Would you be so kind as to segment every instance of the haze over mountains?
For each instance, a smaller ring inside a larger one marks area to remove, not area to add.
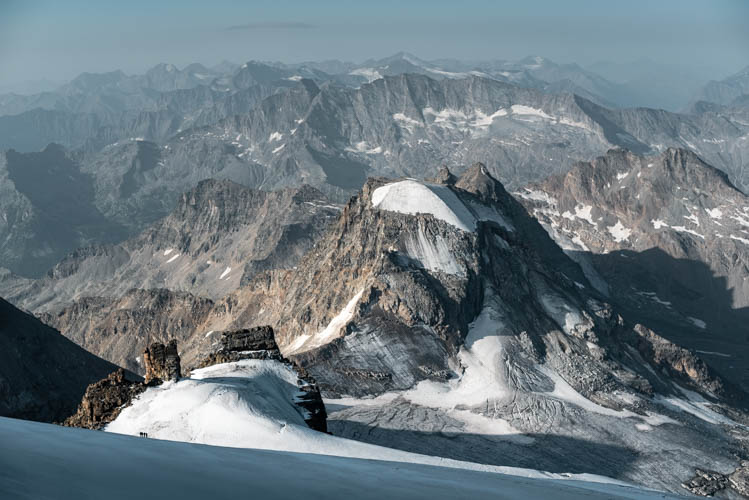
[[[55,93],[4,99],[5,114],[0,119],[0,141],[11,150],[0,161],[5,219],[1,227],[3,265],[22,275],[39,276],[64,255],[80,246],[117,241],[135,234],[170,211],[180,194],[207,178],[228,179],[253,188],[269,189],[310,184],[340,203],[361,186],[367,176],[429,175],[442,163],[459,170],[474,161],[480,161],[512,189],[566,170],[576,161],[587,160],[616,146],[642,154],[655,154],[669,147],[687,147],[724,172],[742,190],[749,182],[744,164],[749,130],[746,106],[697,103],[692,113],[682,114],[643,108],[611,109],[594,103],[611,101],[597,93],[615,92],[605,82],[577,66],[560,66],[538,57],[514,63],[497,63],[473,70],[452,60],[428,63],[404,53],[358,65],[331,63],[292,65],[253,63],[209,69],[193,64],[182,70],[170,65],[160,65],[141,76],[127,76],[120,71],[102,75],[84,74]],[[46,183],[71,183],[66,191],[77,200],[72,205],[45,191]],[[39,153],[16,153],[25,149],[44,149]],[[29,173],[44,180],[30,183]],[[734,87],[740,75],[727,80]],[[340,71],[331,75],[319,68]],[[48,146],[51,141],[65,146]]]
[[[327,82],[349,87],[355,87],[380,77],[404,74],[422,74],[434,79],[463,78],[472,75],[509,83],[550,93],[570,92],[607,107],[647,107],[668,109],[673,112],[683,110],[696,100],[706,100],[726,104],[729,95],[732,100],[745,92],[737,82],[741,75],[706,84],[711,76],[705,75],[703,83],[687,85],[677,69],[664,68],[654,77],[654,69],[643,62],[642,72],[631,81],[620,79],[608,80],[595,72],[575,64],[561,64],[536,56],[514,61],[489,61],[465,62],[453,60],[424,61],[408,53],[399,53],[390,57],[358,63],[331,61],[288,65],[280,63],[249,62],[240,66],[225,62],[210,69],[200,64],[191,64],[181,69],[171,64],[160,64],[139,75],[127,75],[120,70],[101,74],[84,73],[54,90],[28,95],[0,94],[0,146],[24,151],[37,151],[53,141],[69,147],[97,150],[120,139],[132,137],[143,137],[150,140],[163,140],[188,127],[205,125],[238,113],[245,113],[265,97],[293,85],[302,78],[313,79],[318,85]],[[615,67],[597,65],[618,77]],[[653,88],[658,80],[664,88],[658,93]]]
[[[580,483],[591,495],[647,497],[650,493],[609,484],[615,480],[673,493],[717,494],[729,499],[749,494],[749,337],[745,328],[749,306],[749,74],[744,70],[724,80],[685,85],[677,95],[669,91],[679,78],[666,78],[660,91],[647,92],[648,66],[625,80],[613,66],[560,64],[535,56],[515,61],[425,61],[405,52],[356,64],[338,61],[174,66],[162,63],[141,75],[85,73],[50,92],[0,96],[0,332],[11,358],[0,371],[0,415],[60,422],[72,414],[107,431],[212,445],[271,448],[280,467],[292,461],[291,451],[366,458],[435,465],[540,478],[605,481],[596,487]],[[35,434],[61,452],[61,433],[0,420],[1,427]],[[319,396],[327,436],[309,424],[310,410],[297,404]],[[173,381],[157,376],[156,352],[183,367]],[[216,459],[255,464],[263,454],[222,451]],[[84,395],[85,385],[108,376],[118,365],[133,374],[109,376]],[[84,440],[126,447],[128,442],[101,436]],[[146,383],[130,394],[131,375],[146,375]],[[171,453],[178,448],[161,442],[150,453]],[[482,476],[475,493],[484,494],[492,481]],[[326,458],[309,465],[331,472]]]

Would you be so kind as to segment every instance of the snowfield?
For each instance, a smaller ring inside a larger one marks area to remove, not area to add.
[[[0,418],[0,499],[66,498],[151,499],[179,498],[183,499],[262,498],[266,499],[343,498],[375,499],[420,498],[434,500],[460,498],[595,499],[599,498],[622,499],[676,498],[664,494],[622,485],[538,478],[389,461],[353,459],[322,455],[217,447],[141,438],[4,418]]]
[[[148,389],[104,429],[108,432],[137,436],[141,432],[147,433],[149,438],[240,448],[260,449],[371,460],[378,460],[413,465],[432,466],[541,480],[571,481],[575,484],[600,483],[594,488],[603,488],[607,485],[630,486],[625,483],[601,476],[586,474],[555,474],[529,469],[486,465],[408,452],[338,437],[312,430],[304,424],[302,410],[292,403],[300,394],[295,370],[282,363],[269,360],[245,360],[195,370],[190,378]],[[474,347],[483,351],[467,352],[461,356],[475,357],[471,370],[470,381],[464,381],[455,395],[465,396],[477,390],[496,376],[487,365],[501,353],[501,345],[483,352],[490,344],[477,338]],[[459,417],[471,420],[472,428],[478,432],[509,435],[518,433],[500,419],[489,419],[465,410]],[[419,387],[413,391],[412,397],[437,400],[452,399],[444,388]],[[478,319],[474,327],[479,336],[487,326],[487,320]],[[494,385],[498,391],[503,391],[505,384],[496,379]],[[511,439],[530,439],[518,434]]]
[[[374,207],[389,211],[412,215],[421,214],[429,214],[467,232],[475,231],[476,221],[473,215],[466,206],[453,191],[443,185],[424,183],[409,179],[384,185],[375,189],[372,195],[372,203]]]

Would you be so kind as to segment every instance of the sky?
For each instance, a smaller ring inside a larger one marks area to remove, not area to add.
[[[83,72],[101,72],[119,69],[135,74],[164,61],[181,67],[196,61],[210,66],[224,60],[240,63],[250,60],[293,62],[330,59],[361,61],[407,51],[423,59],[454,58],[466,60],[515,59],[537,54],[559,62],[577,62],[585,66],[601,60],[623,63],[644,59],[706,71],[720,79],[749,65],[749,0],[535,0],[509,1],[493,0],[412,1],[256,0],[173,0],[0,0],[0,86],[41,79],[63,82]]]

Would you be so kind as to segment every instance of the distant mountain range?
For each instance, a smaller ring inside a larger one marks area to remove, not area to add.
[[[660,72],[666,75],[675,75],[674,81],[652,76],[656,69],[643,63],[631,80],[608,80],[595,72],[596,66],[621,77],[611,66],[597,64],[592,71],[575,64],[558,64],[541,57],[530,57],[517,61],[489,61],[465,62],[453,60],[425,61],[406,53],[399,53],[386,58],[356,64],[337,61],[311,62],[300,64],[266,63],[253,61],[240,65],[225,63],[209,68],[199,64],[191,64],[182,69],[170,64],[160,64],[139,75],[127,75],[121,71],[97,74],[84,73],[58,88],[34,94],[0,94],[0,149],[13,148],[22,151],[38,151],[53,141],[69,147],[94,151],[119,140],[134,136],[160,142],[189,127],[209,124],[236,114],[248,112],[264,97],[291,87],[303,77],[319,84],[328,82],[353,88],[385,76],[420,74],[436,79],[478,76],[554,94],[564,92],[574,93],[606,107],[655,107],[674,111],[686,108],[699,86],[692,84],[686,92],[683,75],[676,77],[677,69]],[[736,96],[731,81],[707,85],[702,99],[727,104],[728,95]],[[709,90],[717,85],[723,90]]]
[[[504,82],[488,76],[400,74],[374,80],[354,86],[332,81],[317,83],[301,76],[320,74],[315,68],[279,68],[255,63],[238,67],[229,85],[239,90],[223,93],[205,86],[173,91],[186,98],[183,111],[172,117],[172,103],[163,110],[140,113],[135,132],[144,132],[146,137],[115,138],[122,133],[94,127],[97,115],[38,110],[0,118],[16,131],[17,120],[36,116],[33,123],[68,131],[68,118],[84,138],[93,133],[100,144],[112,132],[111,143],[96,150],[69,150],[53,145],[36,154],[9,151],[0,157],[3,196],[0,202],[5,218],[0,220],[0,253],[3,265],[25,276],[40,276],[60,258],[80,246],[117,241],[137,233],[169,212],[182,192],[209,178],[227,179],[252,188],[273,189],[309,184],[341,203],[371,175],[429,177],[444,163],[458,172],[477,159],[512,189],[566,171],[576,161],[587,160],[616,146],[641,154],[655,154],[669,147],[687,147],[728,174],[731,181],[743,191],[749,184],[749,174],[743,162],[749,148],[749,108],[707,107],[691,115],[644,108],[610,109],[571,93],[553,94]],[[118,88],[125,77],[119,73],[103,79]],[[408,55],[395,61],[413,65]],[[171,75],[165,66],[157,74]],[[65,118],[59,124],[49,116]]]

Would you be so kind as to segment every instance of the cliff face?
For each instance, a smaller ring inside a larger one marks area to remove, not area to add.
[[[322,234],[339,213],[340,207],[332,204],[317,190],[307,186],[270,192],[251,189],[235,183],[210,179],[201,182],[194,188],[180,195],[171,213],[152,224],[141,233],[115,245],[102,245],[80,248],[67,255],[44,276],[33,281],[8,274],[0,275],[0,288],[6,291],[9,300],[36,313],[58,312],[75,302],[95,297],[119,299],[133,289],[166,289],[216,299],[234,290],[258,273],[268,269],[287,269],[293,267]]]
[[[60,421],[73,413],[88,385],[115,370],[116,366],[88,352],[64,337],[56,330],[42,323],[34,317],[17,309],[0,298],[0,416],[46,421]]]
[[[145,384],[159,383],[165,381],[173,381],[178,380],[181,376],[181,372],[180,359],[177,348],[177,341],[172,338],[166,345],[159,343],[153,343],[143,352],[143,361],[145,368]]]
[[[171,339],[166,345],[158,342],[151,343],[142,353],[142,357],[146,374],[144,381],[140,377],[129,375],[121,368],[111,373],[105,378],[88,386],[75,414],[66,419],[62,425],[92,429],[100,429],[117,418],[121,411],[132,403],[133,399],[142,393],[150,386],[155,386],[167,381],[177,381],[181,376],[180,360],[176,339]]]
[[[127,376],[123,369],[119,369],[100,381],[92,384],[87,388],[76,413],[65,420],[63,425],[70,427],[77,427],[91,429],[99,429],[116,418],[124,407],[128,406],[134,398],[146,389],[146,385]]]
[[[726,379],[738,385],[749,385],[749,345],[743,335],[749,316],[749,198],[731,183],[725,173],[711,166],[694,153],[683,149],[669,149],[658,156],[639,156],[626,151],[614,150],[590,162],[579,163],[566,174],[526,188],[517,192],[518,197],[568,255],[580,264],[595,287],[628,316],[652,327],[663,337],[698,353]]]
[[[57,328],[74,341],[123,367],[141,375],[145,375],[145,368],[141,354],[152,342],[166,343],[171,339],[176,339],[185,351],[189,349],[188,339],[205,319],[213,304],[212,300],[181,292],[174,292],[166,289],[150,290],[133,289],[117,299],[102,297],[85,298],[53,314],[41,314],[42,320]]]

